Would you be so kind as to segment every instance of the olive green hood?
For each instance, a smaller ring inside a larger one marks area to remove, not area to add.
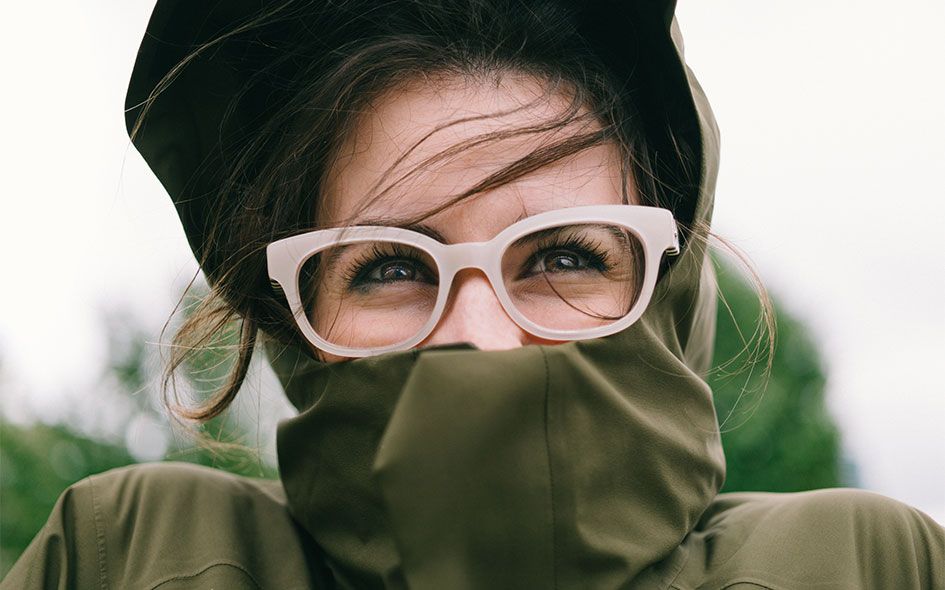
[[[700,239],[689,239],[662,277],[643,319],[621,333],[597,339],[503,351],[482,351],[464,343],[382,355],[335,364],[320,363],[301,347],[267,342],[266,353],[298,415],[280,424],[278,438],[280,472],[291,512],[322,549],[335,579],[342,587],[470,588],[627,587],[682,566],[681,543],[716,496],[724,478],[724,459],[710,389],[701,377],[712,357],[716,295],[713,274]],[[267,42],[219,47],[178,69],[174,83],[155,96],[154,86],[190,49],[244,16],[255,3],[242,0],[198,8],[197,3],[162,0],[156,7],[129,86],[127,120],[131,132],[147,100],[151,111],[133,140],[174,200],[192,248],[212,282],[218,263],[203,245],[218,174],[221,141],[252,134],[255,122],[265,116],[265,101],[279,101],[277,86],[251,90],[224,118],[224,98],[250,81],[252,64],[266,59]],[[586,38],[617,76],[643,76],[645,121],[674,130],[674,146],[695,153],[696,181],[672,206],[677,219],[693,228],[709,224],[718,162],[718,133],[701,88],[685,66],[671,1],[573,3]],[[623,35],[631,26],[646,47],[638,61],[627,60]],[[665,137],[656,147],[671,148]]]
[[[724,459],[710,389],[700,376],[709,366],[713,344],[716,292],[711,266],[699,241],[690,240],[660,283],[643,319],[621,333],[597,339],[503,351],[482,351],[464,343],[382,355],[336,364],[321,364],[300,348],[268,343],[267,355],[299,415],[280,424],[278,438],[280,471],[292,512],[326,552],[327,563],[341,587],[481,588],[622,587],[644,586],[686,561],[679,546],[717,494],[724,480]],[[717,167],[718,134],[710,110],[696,81],[690,77],[691,93],[683,97],[698,116],[702,157],[701,184],[690,205],[694,222],[709,222]]]

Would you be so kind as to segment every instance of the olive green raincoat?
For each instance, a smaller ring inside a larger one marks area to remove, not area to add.
[[[710,390],[699,374],[708,367],[714,334],[715,283],[705,250],[692,240],[665,274],[643,319],[624,331],[604,338],[503,351],[480,351],[465,343],[417,349],[326,366],[298,347],[268,344],[266,352],[298,414],[278,429],[280,481],[252,480],[201,467],[171,463],[134,466],[89,477],[64,492],[46,525],[1,585],[4,590],[44,588],[218,588],[377,588],[452,589],[476,588],[777,589],[782,590],[945,589],[945,532],[926,515],[899,502],[865,491],[829,490],[790,494],[719,494],[725,464]],[[688,208],[690,220],[709,221],[718,161],[718,133],[701,89],[681,63],[682,44],[675,26],[668,27],[676,43],[667,76],[682,75],[688,90],[682,99],[698,122],[694,140],[702,157],[701,183]],[[139,145],[167,186],[180,153]],[[195,218],[192,202],[177,202],[186,226]],[[199,227],[190,225],[187,236],[199,251]]]

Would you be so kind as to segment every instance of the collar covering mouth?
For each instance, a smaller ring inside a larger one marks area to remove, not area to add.
[[[724,480],[724,457],[710,389],[686,355],[674,319],[680,310],[714,308],[714,290],[697,289],[711,282],[694,263],[694,249],[664,276],[650,309],[638,323],[615,335],[551,346],[531,345],[512,350],[484,351],[465,343],[410,350],[330,364],[317,361],[300,348],[267,342],[267,355],[299,415],[280,423],[278,434],[279,469],[293,514],[320,545],[339,585],[352,588],[575,587],[624,587],[651,574],[657,563],[663,572],[682,559],[680,544],[716,495]]]
[[[300,413],[280,424],[277,441],[280,471],[292,513],[321,546],[338,583],[343,587],[440,588],[654,587],[661,573],[679,571],[687,557],[683,540],[718,493],[724,480],[725,462],[710,389],[701,377],[709,368],[713,354],[717,289],[704,235],[711,218],[718,165],[719,137],[713,114],[698,82],[684,63],[682,39],[672,13],[673,2],[666,2],[665,48],[672,60],[658,60],[669,83],[667,94],[680,113],[677,127],[698,150],[699,184],[677,215],[694,230],[680,254],[666,270],[642,319],[623,331],[603,338],[501,351],[481,351],[466,343],[393,353],[333,364],[320,363],[298,345],[266,341],[266,353],[287,394]]]

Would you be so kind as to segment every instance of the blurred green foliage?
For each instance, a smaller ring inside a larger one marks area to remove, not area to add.
[[[154,365],[152,337],[132,316],[122,312],[113,312],[103,318],[108,338],[108,354],[102,377],[102,388],[95,403],[118,415],[128,428],[123,440],[90,434],[71,422],[50,425],[39,422],[26,426],[13,425],[0,414],[0,579],[5,575],[47,519],[59,495],[70,485],[90,475],[138,462],[131,442],[136,419],[144,417],[152,424],[170,425],[159,401],[160,368]],[[157,434],[167,438],[168,445],[157,459],[190,462],[222,469],[245,476],[277,478],[277,467],[260,459],[252,423],[240,423],[231,412],[211,420],[196,431],[165,427]],[[212,349],[200,352],[183,369],[184,382],[200,397],[210,394],[226,375],[232,361],[231,351],[237,340],[237,332],[227,328],[210,343]],[[204,293],[196,289],[185,301],[185,314]],[[101,407],[85,407],[75,411],[97,412]],[[119,400],[105,392],[117,388]]]
[[[71,484],[89,475],[134,462],[131,456],[123,446],[93,440],[76,432],[64,425],[35,424],[28,427],[18,426],[0,419],[0,512],[2,516],[0,523],[0,575],[4,575],[44,523],[61,492]]]
[[[717,265],[720,299],[718,312],[714,368],[707,380],[712,387],[726,456],[727,474],[723,491],[758,491],[789,492],[852,484],[841,479],[842,455],[839,432],[825,405],[825,372],[821,356],[806,327],[775,304],[777,330],[770,375],[766,375],[767,357],[767,334],[758,328],[761,306],[758,295],[742,275],[729,265]]]
[[[839,434],[824,405],[824,371],[819,353],[803,324],[781,311],[777,313],[778,337],[770,378],[764,378],[765,359],[752,355],[751,336],[755,331],[760,307],[757,295],[741,274],[724,264],[719,267],[719,285],[724,302],[719,305],[715,367],[707,379],[714,390],[728,465],[725,491],[748,490],[791,491],[841,485]],[[44,523],[57,498],[66,487],[88,475],[136,462],[127,445],[96,439],[69,424],[18,426],[0,420],[0,576],[4,575]],[[156,368],[149,365],[148,334],[129,317],[118,315],[106,318],[109,338],[109,358],[105,373],[130,401],[128,422],[138,415],[148,415],[163,423],[167,422],[156,403]],[[260,460],[249,444],[244,451],[221,452],[186,439],[163,452],[163,459],[190,461],[250,476],[276,477],[276,467]],[[186,378],[197,391],[197,398],[221,385],[231,365],[238,326],[231,326],[220,335],[185,368]],[[203,429],[204,439],[227,443],[252,441],[251,424],[242,424],[230,414],[211,420]]]
[[[238,412],[230,411],[203,424],[198,428],[185,429],[182,425],[169,433],[177,438],[176,443],[164,453],[164,460],[185,461],[214,467],[244,476],[273,478],[277,477],[276,467],[260,460],[254,440],[253,422],[241,422]],[[153,366],[148,334],[130,317],[118,314],[105,319],[108,329],[109,351],[106,373],[116,378],[122,390],[135,400],[139,412],[154,417],[159,423],[168,423],[169,419],[161,402],[160,382],[162,366]],[[205,347],[196,352],[182,367],[184,389],[190,390],[192,399],[184,399],[189,403],[202,401],[213,395],[228,377],[234,362],[235,349],[239,340],[239,325],[231,323],[215,334]],[[185,296],[183,307],[185,316],[189,316],[207,292],[205,287],[194,289]]]

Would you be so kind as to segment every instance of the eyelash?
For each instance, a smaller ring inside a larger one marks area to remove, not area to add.
[[[344,273],[344,283],[349,288],[362,286],[357,284],[370,272],[383,263],[390,260],[407,260],[420,266],[425,264],[414,255],[412,250],[394,242],[393,244],[385,244],[385,249],[379,248],[376,244],[372,245],[371,250],[367,253],[360,255]],[[367,284],[376,283],[376,281],[368,281]]]
[[[585,236],[576,236],[572,235],[561,239],[552,238],[536,243],[536,250],[526,261],[525,267],[530,269],[539,258],[554,250],[570,249],[588,258],[588,267],[604,272],[610,270],[611,266],[608,255],[599,242],[593,242]]]
[[[540,257],[554,250],[571,249],[587,258],[589,267],[605,272],[611,268],[606,251],[601,247],[599,242],[594,242],[583,236],[569,236],[563,239],[550,238],[536,243],[536,251],[530,255],[525,264],[525,268],[531,268]],[[358,288],[364,277],[378,266],[390,260],[404,260],[424,267],[424,263],[413,254],[412,250],[396,244],[386,245],[383,249],[374,244],[370,252],[360,255],[344,273],[344,283],[349,288]],[[377,282],[369,280],[368,284]]]

